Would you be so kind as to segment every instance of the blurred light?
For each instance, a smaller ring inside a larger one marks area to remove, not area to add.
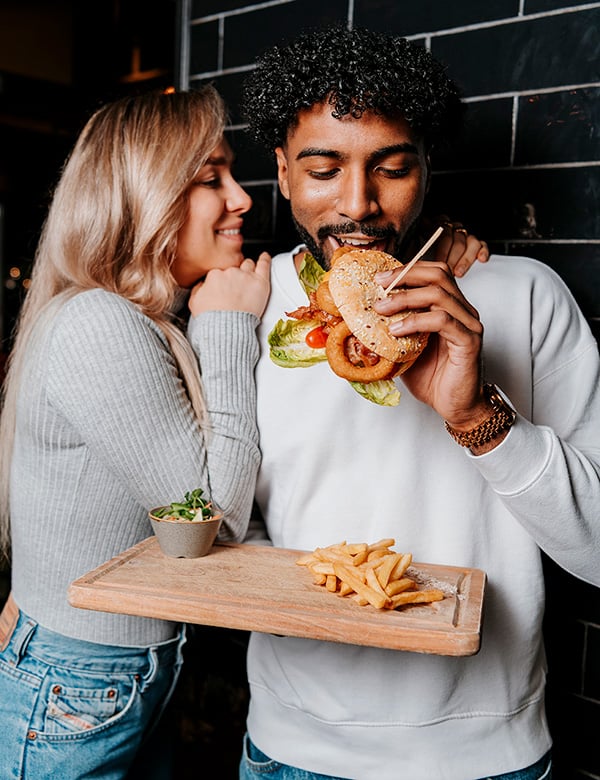
[[[25,278],[24,280],[23,278],[22,284],[23,288],[28,289],[30,289],[29,288],[31,284],[31,279],[29,278]]]
[[[20,278],[21,274],[21,269],[17,267],[11,267],[9,271],[9,274],[12,279],[16,279]]]

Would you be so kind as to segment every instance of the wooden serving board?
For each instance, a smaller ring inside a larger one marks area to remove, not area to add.
[[[401,650],[455,656],[471,655],[479,651],[485,578],[485,573],[477,569],[416,563],[411,567],[428,580],[427,587],[439,587],[450,594],[441,601],[430,604],[408,606],[395,610],[378,610],[370,606],[360,606],[351,599],[337,596],[314,584],[307,567],[295,565],[302,551],[244,544],[219,544],[205,557],[193,559],[171,558],[163,554],[155,537],[150,537],[73,582],[69,590],[69,602],[73,607],[244,630]]]

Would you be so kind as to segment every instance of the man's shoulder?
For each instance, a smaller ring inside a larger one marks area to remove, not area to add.
[[[295,301],[298,297],[304,296],[298,277],[295,265],[294,260],[299,251],[303,250],[302,244],[288,251],[275,254],[272,259],[271,272],[271,280],[272,286],[270,302],[281,296],[288,299],[286,305],[290,305],[294,304],[293,308],[298,305]]]
[[[549,266],[542,261],[526,255],[504,254],[491,254],[487,264],[476,264],[476,266],[484,268],[488,267],[496,271],[513,270],[516,272],[534,276],[540,274],[544,274],[549,271],[553,273]]]
[[[504,255],[492,254],[487,263],[483,264],[476,263],[459,283],[463,289],[486,287],[498,284],[500,289],[518,286],[524,286],[533,287],[539,285],[565,289],[565,284],[555,270],[543,261],[522,255]]]
[[[279,264],[279,265],[287,263],[292,262],[297,254],[306,250],[303,244],[300,244],[286,251],[285,250],[279,251],[273,255],[272,262],[274,264]]]

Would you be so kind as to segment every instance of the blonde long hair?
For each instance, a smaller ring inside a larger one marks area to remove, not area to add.
[[[178,286],[169,270],[176,254],[177,236],[187,214],[189,186],[222,138],[226,122],[224,103],[214,88],[208,85],[200,90],[167,94],[158,92],[124,98],[99,109],[85,125],[64,167],[46,219],[36,253],[30,287],[20,313],[3,390],[3,406],[0,418],[0,547],[8,556],[10,516],[9,483],[15,428],[16,406],[25,353],[33,330],[41,315],[76,293],[99,287],[127,298],[162,329],[170,345],[200,424],[204,424],[205,414],[198,363],[184,335],[171,318]]]

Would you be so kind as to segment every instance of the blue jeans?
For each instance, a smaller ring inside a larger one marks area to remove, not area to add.
[[[4,780],[42,780],[46,778],[121,780],[125,777],[145,737],[156,723],[173,690],[181,666],[184,631],[176,638],[149,648],[114,647],[70,638],[45,629],[21,612],[9,642],[0,654],[0,777]]]
[[[240,765],[239,780],[296,780],[345,780],[337,777],[315,773],[279,763],[272,759],[257,748],[246,733],[244,740],[243,754]],[[495,776],[483,780],[551,780],[552,774],[550,753],[529,767],[515,772]]]

